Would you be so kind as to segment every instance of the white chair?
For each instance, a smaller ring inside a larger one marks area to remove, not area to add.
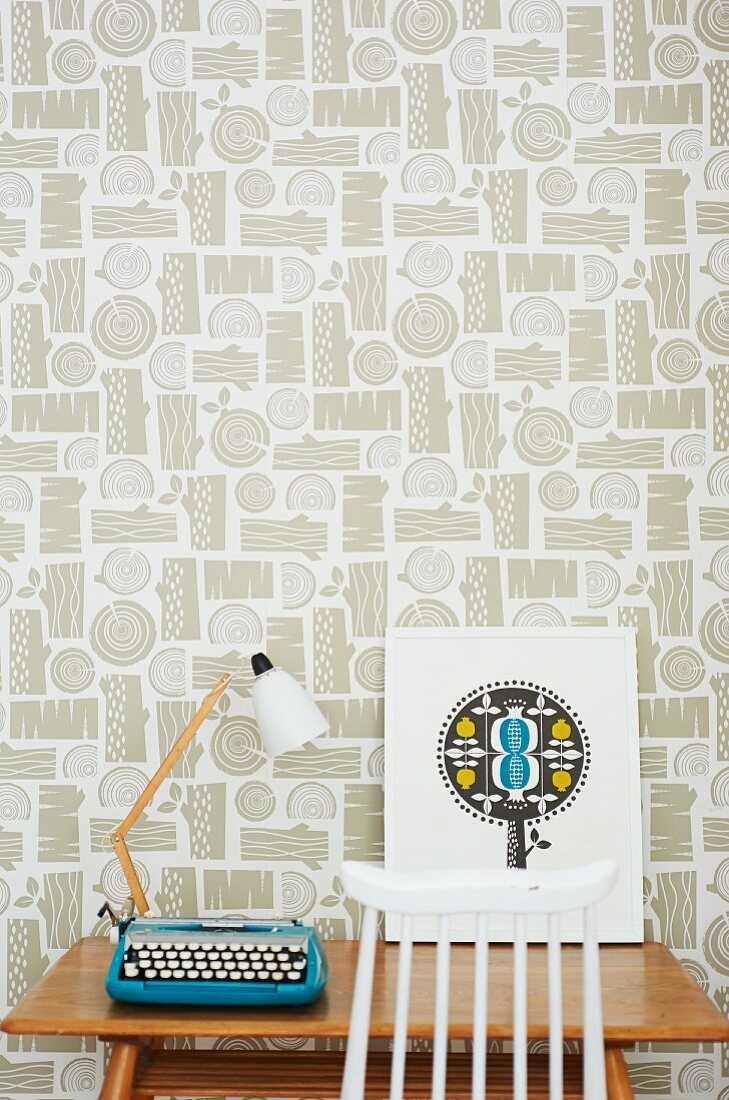
[[[583,1024],[583,1084],[585,1100],[606,1100],[606,1087],[598,945],[596,931],[595,906],[614,887],[618,869],[614,861],[605,860],[572,870],[539,873],[522,870],[395,873],[373,864],[346,862],[341,875],[346,892],[363,906],[359,954],[342,1089],[342,1100],[363,1100],[367,1063],[370,1015],[378,921],[382,912],[401,914],[401,927],[389,1100],[403,1100],[410,989],[414,916],[438,917],[435,981],[431,1099],[444,1100],[448,1035],[450,943],[450,917],[459,914],[475,914],[475,927],[471,1088],[472,1100],[485,1100],[487,1073],[487,1002],[488,914],[512,914],[514,931],[513,980],[513,1099],[527,1100],[527,918],[532,915],[546,916],[549,993],[549,1100],[563,1100],[563,1051],[560,914],[572,910],[584,910],[583,984],[584,1005]]]

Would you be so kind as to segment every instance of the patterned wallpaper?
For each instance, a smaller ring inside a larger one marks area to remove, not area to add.
[[[6,0],[0,11],[0,421],[0,557],[2,716],[0,745],[0,942],[10,961],[0,995],[10,1005],[77,936],[106,927],[94,915],[104,896],[118,904],[125,888],[105,839],[218,675],[260,647],[310,685],[331,719],[332,736],[270,763],[259,758],[246,673],[241,675],[132,836],[132,849],[154,905],[171,913],[226,909],[305,916],[327,937],[355,934],[358,920],[335,875],[342,857],[381,858],[383,636],[385,625],[618,624],[638,627],[645,840],[646,934],[664,940],[721,1007],[729,1006],[729,456],[729,23],[726,0],[278,0]],[[0,1095],[78,1097],[98,1087],[103,1056],[93,1041],[6,1038],[0,1058]],[[729,1097],[728,1054],[687,1046],[637,1051],[631,1066],[637,1093]]]

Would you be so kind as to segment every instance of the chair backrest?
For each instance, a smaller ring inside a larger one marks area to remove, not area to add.
[[[470,870],[417,873],[392,873],[374,864],[345,862],[342,875],[345,891],[363,906],[360,945],[341,1100],[363,1100],[365,1081],[378,920],[382,911],[402,915],[389,1100],[402,1100],[407,1040],[414,916],[437,916],[432,1079],[431,1100],[444,1100],[448,1035],[450,941],[450,917],[459,914],[475,914],[473,1013],[472,1100],[486,1100],[488,914],[512,914],[514,934],[513,979],[513,1100],[527,1100],[527,916],[537,914],[547,917],[550,1100],[563,1100],[561,948],[560,914],[573,910],[583,910],[583,1023],[584,1095],[587,1100],[606,1100],[599,960],[595,906],[615,885],[618,870],[616,862],[604,860],[571,870],[537,873],[524,870],[485,871]]]

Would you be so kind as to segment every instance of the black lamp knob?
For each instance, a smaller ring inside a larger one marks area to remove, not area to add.
[[[268,658],[264,653],[257,653],[251,657],[251,664],[254,675],[258,676],[273,669],[274,667]]]

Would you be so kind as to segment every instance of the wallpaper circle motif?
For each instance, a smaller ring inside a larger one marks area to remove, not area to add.
[[[156,81],[166,87],[179,87],[185,85],[187,65],[184,40],[167,39],[159,43],[151,50],[149,58],[149,71]]]
[[[90,634],[91,645],[99,658],[113,665],[125,666],[136,663],[148,655],[156,639],[156,627],[149,610],[131,601],[118,600],[108,605],[99,612],[91,623]]]
[[[85,344],[70,342],[60,346],[55,352],[51,361],[51,370],[61,384],[75,388],[87,385],[95,374],[96,364],[92,353]]]
[[[240,409],[223,412],[213,426],[210,442],[212,450],[223,464],[233,467],[246,467],[256,464],[262,457],[269,439],[269,429],[262,417],[251,410]]]
[[[694,27],[698,37],[710,47],[719,51],[725,52],[729,51],[729,19],[723,0],[700,0],[694,11]]]
[[[70,84],[80,84],[90,79],[96,69],[96,59],[92,49],[87,43],[81,40],[68,40],[58,45],[52,55],[52,66],[59,79]]]
[[[451,368],[454,376],[460,384],[473,389],[479,389],[487,386],[489,379],[489,360],[490,350],[489,346],[485,341],[477,340],[470,340],[456,348],[451,360]]]
[[[108,553],[102,564],[100,577],[108,588],[120,595],[132,594],[140,590],[148,583],[151,576],[151,568],[148,560],[142,551],[125,548],[119,548]]]
[[[395,71],[397,64],[397,57],[392,44],[383,38],[371,37],[363,40],[353,49],[352,60],[354,69],[363,79],[374,82],[380,82],[389,78]]]
[[[51,665],[50,674],[53,681],[61,691],[74,694],[87,691],[93,683],[96,675],[91,658],[84,650],[69,648],[58,653],[54,658]]]
[[[548,102],[523,106],[514,124],[512,131],[512,140],[515,150],[527,159],[538,162],[553,160],[565,149],[565,144],[571,135],[571,128],[567,118],[562,110]]]
[[[380,340],[372,340],[365,343],[355,350],[353,361],[353,368],[358,377],[364,382],[373,385],[383,385],[391,381],[397,373],[399,364],[397,354],[390,344]]]
[[[655,55],[656,66],[663,75],[672,79],[683,79],[691,75],[699,65],[699,54],[695,43],[690,39],[681,35],[673,35],[664,39],[656,46]]]
[[[393,336],[404,351],[421,358],[432,358],[441,354],[448,350],[454,341],[458,328],[457,314],[449,302],[436,295],[418,294],[403,303],[395,315],[393,323]]]
[[[574,477],[569,473],[562,471],[556,471],[544,476],[540,481],[538,490],[540,499],[543,505],[551,511],[559,512],[571,509],[579,498],[579,487]]]
[[[572,427],[566,417],[558,410],[546,407],[528,408],[523,412],[516,425],[514,436],[514,448],[517,454],[528,463],[535,466],[554,465],[568,453],[573,437]]]
[[[145,0],[104,0],[95,9],[91,22],[91,32],[95,42],[103,51],[119,57],[125,57],[138,53],[146,48],[152,40],[156,31],[156,20],[152,9]]]
[[[91,333],[93,343],[104,354],[119,360],[128,360],[141,355],[149,349],[156,335],[156,320],[150,307],[139,298],[127,295],[118,295],[101,305],[92,318]]]
[[[169,648],[158,651],[152,658],[148,667],[150,681],[154,688],[160,695],[170,697],[179,697],[185,694],[187,677],[185,651],[177,648]]]
[[[240,106],[222,107],[214,121],[210,134],[210,144],[217,155],[224,161],[234,164],[248,163],[256,160],[264,153],[269,134],[269,127],[263,115],[256,108]]]
[[[469,85],[481,85],[488,79],[488,44],[486,39],[474,37],[461,40],[452,50],[450,56],[450,65],[454,75],[463,83]]]
[[[449,0],[401,0],[394,12],[392,23],[393,34],[397,42],[411,53],[429,55],[446,47],[454,36],[457,25],[457,19],[454,7]]]
[[[603,120],[608,115],[611,104],[611,99],[607,90],[602,86],[589,82],[575,86],[570,93],[568,99],[568,111],[576,121],[587,124],[593,124]]]

